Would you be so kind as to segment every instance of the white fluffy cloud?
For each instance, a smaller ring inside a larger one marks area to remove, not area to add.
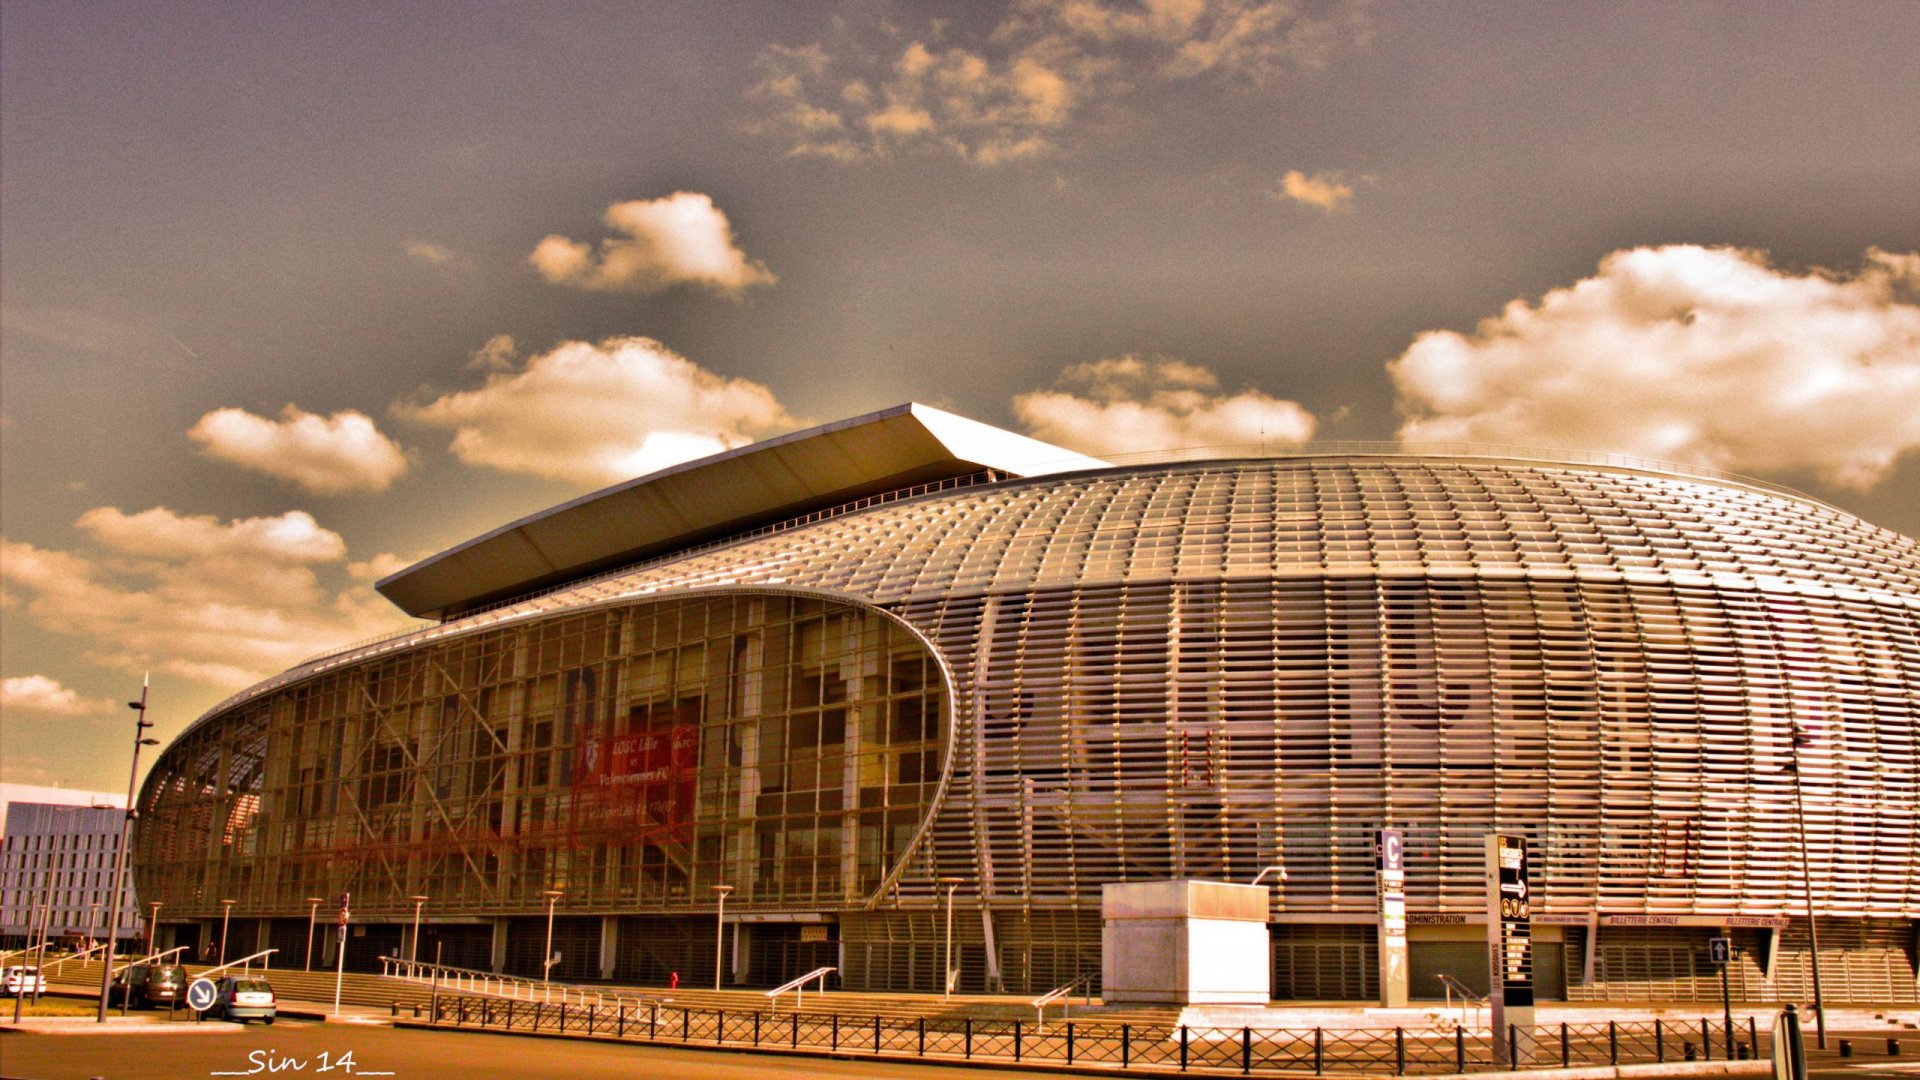
[[[187,433],[208,456],[287,481],[315,494],[339,494],[355,491],[382,491],[407,470],[408,462],[402,449],[378,430],[373,420],[358,411],[346,410],[324,417],[288,404],[275,419],[258,416],[239,408],[223,408],[205,414]]]
[[[777,279],[763,264],[746,256],[735,243],[730,221],[706,194],[681,191],[660,199],[612,203],[603,216],[603,224],[616,235],[599,240],[598,247],[557,235],[545,236],[528,258],[542,276],[551,283],[599,291],[655,292],[679,285],[699,286],[724,295],[736,295],[752,285],[772,284]]]
[[[111,700],[86,698],[52,678],[39,674],[0,679],[0,714],[26,714],[47,717],[74,718],[110,714],[116,705]]]
[[[1870,251],[1856,272],[1793,272],[1774,267],[1761,251],[1666,245],[1619,251],[1606,256],[1593,276],[1547,294],[1535,305],[1519,299],[1466,335],[1444,330],[1424,333],[1388,367],[1400,394],[1403,441],[1413,446],[1459,441],[1614,451],[1739,471],[1810,470],[1830,484],[1864,490],[1888,474],[1899,456],[1920,446],[1920,255]]]
[[[84,661],[123,672],[162,671],[226,689],[245,686],[323,649],[402,628],[409,622],[363,584],[329,587],[320,575],[345,578],[346,547],[340,537],[300,510],[268,518],[221,521],[211,517],[181,515],[159,506],[133,515],[104,506],[85,513],[74,523],[87,542],[79,550],[61,551],[0,538],[0,577],[29,620],[46,631],[78,639]]]
[[[1063,371],[1054,389],[1027,393],[1014,398],[1015,413],[1034,437],[1091,455],[1106,456],[1140,451],[1245,445],[1290,446],[1310,441],[1316,426],[1315,418],[1300,405],[1249,389],[1233,395],[1220,394],[1215,374],[1201,366],[1175,359],[1143,359],[1130,356],[1075,365]]]
[[[1291,201],[1310,206],[1330,214],[1350,209],[1355,189],[1336,173],[1316,173],[1310,176],[1298,170],[1290,170],[1282,176],[1280,187],[1269,196],[1276,201]]]
[[[1261,83],[1289,70],[1322,67],[1333,53],[1367,36],[1361,3],[1338,0],[1302,4],[1281,0],[1018,0],[1002,20],[976,37],[959,41],[951,23],[937,20],[912,28],[882,12],[838,18],[826,40],[799,47],[773,46],[760,57],[763,77],[751,93],[766,112],[757,129],[787,140],[793,153],[855,162],[909,150],[940,150],[986,166],[1054,151],[1077,118],[1101,104],[1110,105],[1148,84],[1219,74]]]
[[[424,403],[400,402],[393,409],[402,418],[454,430],[450,451],[464,463],[594,485],[613,483],[793,429],[798,425],[764,385],[713,374],[651,339],[625,336],[596,343],[566,342],[515,367],[492,370],[479,388],[445,394]],[[494,365],[504,362],[499,348],[490,353]]]

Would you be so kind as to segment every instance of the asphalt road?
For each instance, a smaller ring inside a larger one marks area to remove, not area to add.
[[[912,1077],[916,1080],[982,1080],[981,1069],[697,1050],[565,1039],[404,1029],[283,1019],[273,1026],[209,1024],[204,1029],[96,1034],[0,1034],[0,1075],[9,1080],[204,1080],[210,1077],[242,1075],[280,1078],[390,1076],[398,1080],[507,1080],[511,1078],[555,1078],[559,1080],[633,1080],[637,1077],[696,1077],[705,1080],[760,1080],[771,1077],[814,1078]],[[996,1078],[1054,1077],[1058,1074],[994,1069]]]

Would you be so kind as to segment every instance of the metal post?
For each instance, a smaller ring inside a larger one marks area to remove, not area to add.
[[[305,970],[311,972],[311,966],[315,925],[318,904],[322,902],[322,898],[316,897],[310,897],[306,899],[310,906],[309,926],[307,937],[306,949]]]
[[[954,980],[952,952],[953,900],[955,890],[962,879],[955,877],[943,877],[938,880],[946,887],[945,906],[945,945],[942,982],[943,988],[943,1000],[949,1000]]]
[[[558,899],[565,894],[563,890],[549,889],[542,892],[547,901],[547,919],[545,944],[542,960],[542,983],[550,983],[550,972],[553,965],[552,955],[552,942],[555,906]]]
[[[716,992],[721,989],[724,952],[724,908],[727,896],[735,887],[727,884],[716,884],[711,887],[718,899],[716,918],[716,962],[714,988]]]
[[[425,895],[414,895],[410,897],[415,906],[412,934],[409,953],[409,964],[410,970],[409,977],[417,977],[418,936],[420,929],[421,912],[423,905],[431,898]]]
[[[158,740],[144,737],[144,731],[154,725],[146,719],[149,680],[143,675],[142,693],[139,702],[128,702],[129,707],[136,710],[136,726],[125,817],[116,856],[110,912],[108,918],[107,939],[96,1022],[106,1023],[111,986],[111,975],[124,887],[124,880],[132,825],[137,815],[135,785],[137,781],[140,749],[141,745],[158,745]]]
[[[147,948],[146,952],[150,957],[155,951],[155,937],[157,929],[158,912],[163,905],[162,901],[150,901],[149,905],[151,909],[149,923]]]
[[[1734,1028],[1730,1003],[1730,986],[1728,970],[1732,953],[1729,952],[1729,962],[1720,964],[1720,972],[1723,995],[1723,1016],[1726,1030],[1725,1037],[1726,1059],[1730,1061],[1734,1059]]]
[[[1807,833],[1800,755],[1803,732],[1798,720],[1791,721],[1790,738],[1797,821],[1801,847],[1803,888],[1809,924],[1810,953],[1816,1030],[1816,1046],[1820,1049],[1827,1049],[1825,1017],[1818,956],[1817,918],[1815,913],[1811,875],[1810,845]]]
[[[222,899],[220,903],[223,909],[222,927],[218,955],[218,959],[221,964],[226,964],[225,957],[228,940],[228,934],[230,923],[230,912],[237,901],[230,899]]]

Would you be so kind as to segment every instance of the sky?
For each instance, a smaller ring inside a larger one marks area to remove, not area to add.
[[[1015,0],[1009,3],[207,3],[5,0],[0,28],[0,780],[119,791],[143,673],[163,740],[231,693],[316,653],[411,625],[370,588],[376,578],[523,514],[667,464],[915,399],[1093,454],[1354,440],[1595,450],[1717,468],[1794,488],[1906,535],[1920,535],[1920,8],[1904,3],[1365,4],[1340,0]]]

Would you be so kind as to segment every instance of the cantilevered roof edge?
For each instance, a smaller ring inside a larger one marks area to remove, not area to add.
[[[986,468],[1021,477],[1107,466],[1100,460],[918,403],[909,403],[781,436],[684,463],[596,491],[504,525],[379,580],[375,588],[404,611],[418,617],[447,617],[502,599],[889,490],[966,475]]]

